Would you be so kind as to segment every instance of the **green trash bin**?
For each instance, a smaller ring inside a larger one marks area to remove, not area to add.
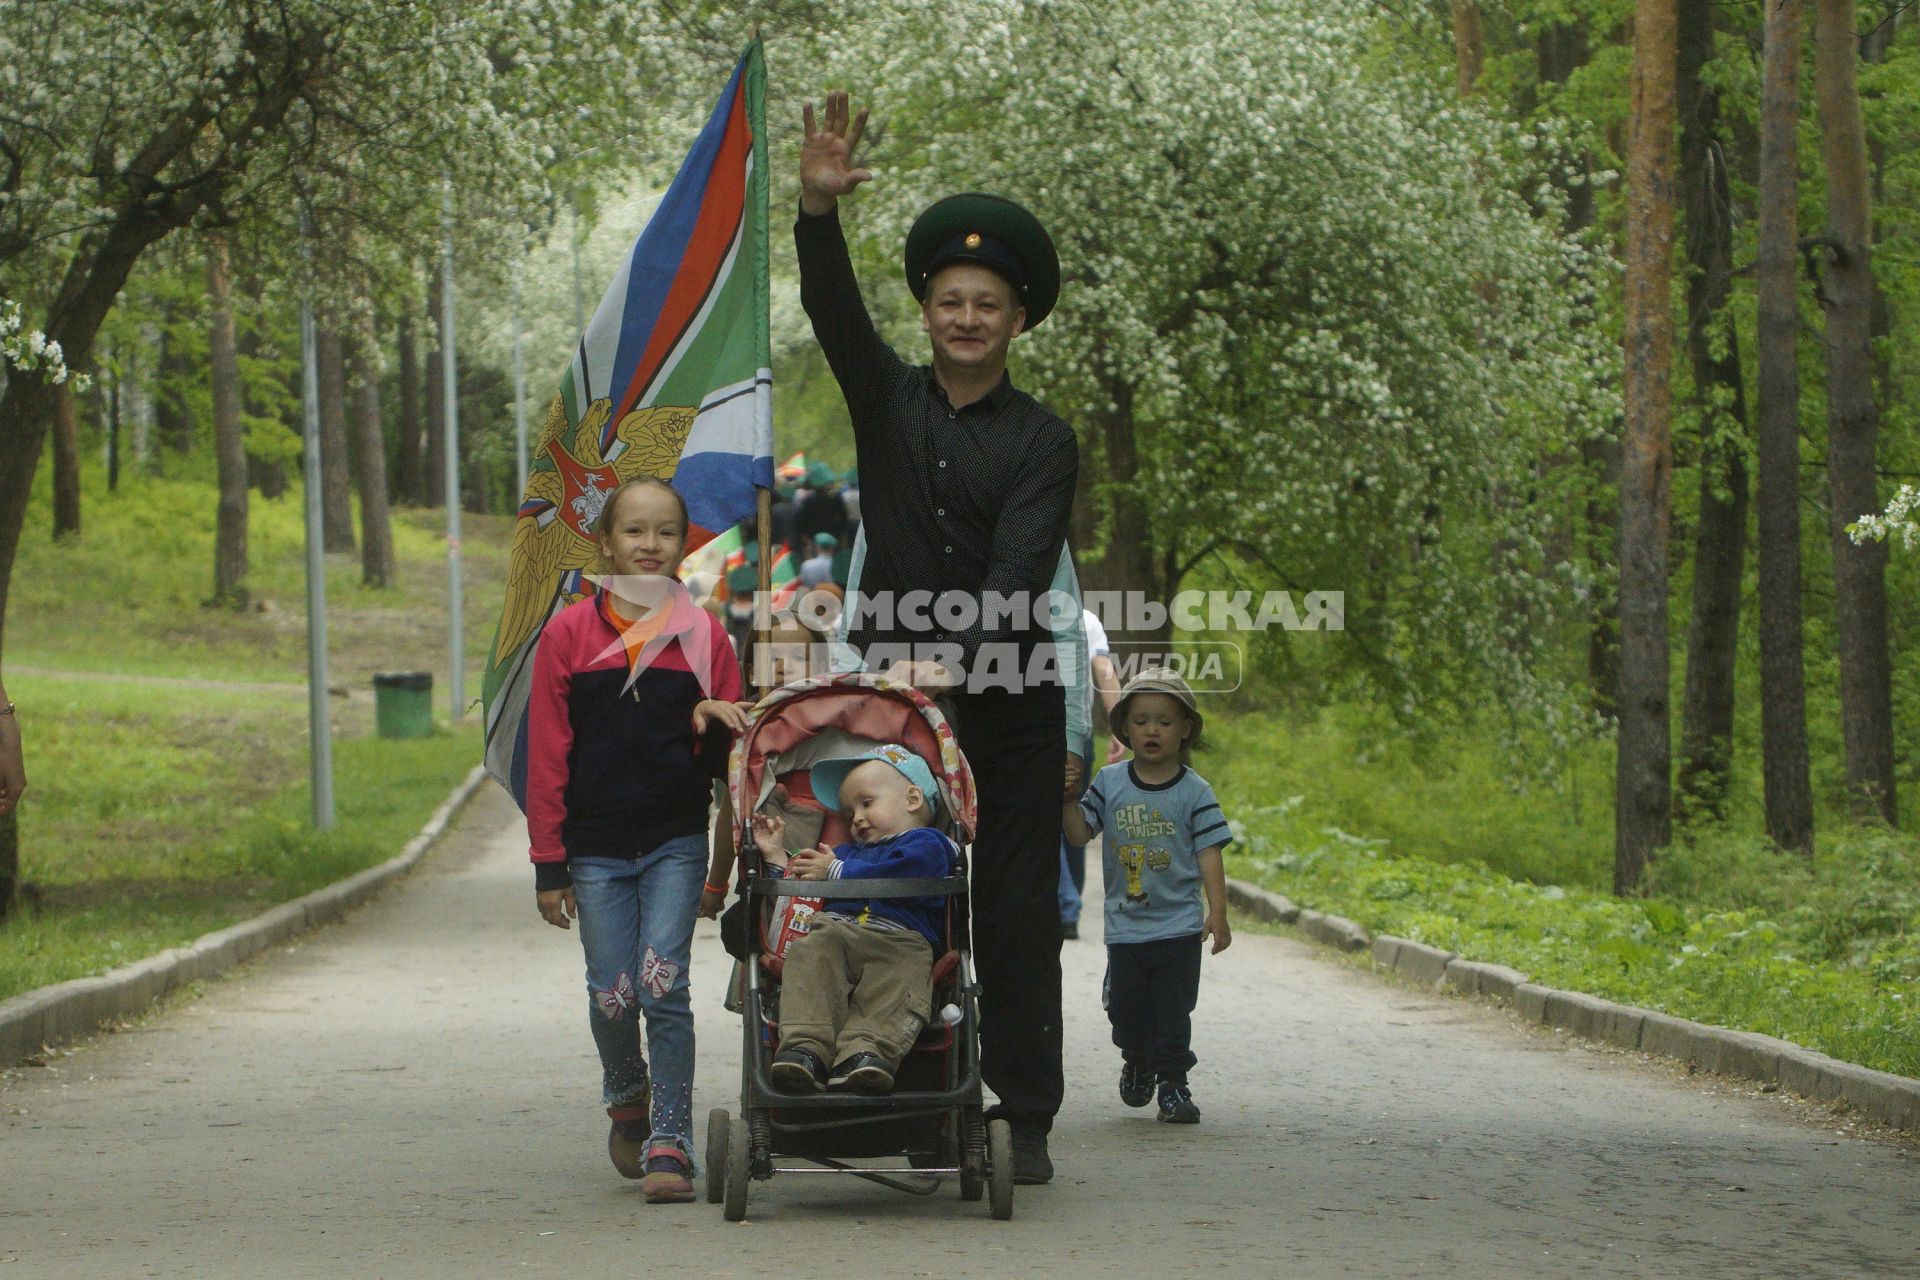
[[[432,674],[428,672],[377,673],[373,678],[376,696],[377,733],[380,738],[420,738],[433,734],[432,702]]]

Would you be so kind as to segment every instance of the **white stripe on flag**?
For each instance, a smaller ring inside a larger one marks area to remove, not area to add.
[[[762,368],[755,380],[739,382],[716,390],[707,397],[699,409],[682,451],[682,459],[704,453],[723,453],[753,457],[770,457],[772,446],[770,433],[762,430],[762,416],[759,410],[759,387],[771,385],[772,371]]]

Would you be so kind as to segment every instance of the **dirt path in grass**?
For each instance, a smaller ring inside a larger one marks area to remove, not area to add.
[[[717,1205],[650,1207],[608,1167],[575,940],[538,922],[513,807],[488,787],[422,871],[342,925],[269,957],[185,1004],[0,1084],[0,1261],[22,1276],[615,1274],[1076,1275],[1920,1276],[1920,1174],[1909,1146],[1857,1138],[1795,1103],[1710,1087],[1664,1067],[1529,1032],[1495,1009],[1387,985],[1290,939],[1246,933],[1207,969],[1197,1024],[1199,1128],[1175,1129],[1118,1105],[1099,997],[1098,941],[1066,943],[1069,1099],[1054,1134],[1055,1184],[1017,1190],[1014,1221],[997,1224],[950,1189],[920,1200],[847,1178],[785,1176],[754,1186],[748,1224],[724,1225]],[[693,976],[700,1038],[697,1113],[737,1098],[739,1024],[719,1006],[725,962],[711,925],[701,925]]]

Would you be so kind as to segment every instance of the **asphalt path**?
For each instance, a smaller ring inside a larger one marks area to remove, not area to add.
[[[753,1186],[747,1223],[724,1224],[718,1205],[649,1206],[607,1163],[576,939],[538,921],[516,813],[488,786],[418,873],[338,926],[274,952],[188,1000],[0,1082],[0,1276],[369,1276],[662,1274],[1020,1276],[1033,1275],[1920,1276],[1920,1169],[1913,1144],[1869,1137],[1804,1104],[1687,1077],[1674,1067],[1528,1030],[1497,1008],[1390,984],[1293,939],[1245,931],[1206,967],[1196,1024],[1198,1127],[1166,1126],[1120,1104],[1098,991],[1103,961],[1095,918],[1082,941],[1066,943],[1068,1101],[1054,1132],[1055,1183],[1016,1191],[1014,1220],[998,1223],[952,1188],[918,1199],[840,1175],[783,1175]],[[738,1105],[739,1022],[720,1007],[727,962],[712,924],[700,925],[693,977],[700,1040],[695,1110]]]

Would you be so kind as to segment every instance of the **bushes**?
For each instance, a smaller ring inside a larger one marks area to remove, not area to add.
[[[1502,869],[1461,853],[1453,814],[1476,800],[1477,770],[1469,765],[1445,785],[1399,793],[1403,772],[1374,759],[1317,777],[1295,772],[1306,760],[1325,765],[1339,754],[1321,746],[1274,769],[1274,742],[1314,736],[1270,718],[1248,717],[1209,728],[1216,749],[1201,763],[1245,837],[1229,850],[1229,869],[1314,907],[1349,916],[1370,928],[1524,970],[1537,981],[1708,1022],[1772,1034],[1868,1066],[1920,1077],[1920,858],[1912,838],[1878,827],[1831,835],[1821,859],[1811,865],[1773,853],[1761,841],[1714,832],[1675,848],[1656,864],[1655,897],[1624,901],[1582,884],[1538,883],[1507,874],[1513,867],[1536,868],[1565,857],[1518,847],[1541,820],[1524,794],[1505,807],[1510,823],[1481,810],[1469,828],[1485,833]],[[1396,847],[1417,837],[1352,836],[1334,822],[1361,826],[1370,814],[1398,832],[1451,830],[1440,860]],[[1357,821],[1337,797],[1366,793]],[[1600,863],[1603,844],[1586,855]]]

